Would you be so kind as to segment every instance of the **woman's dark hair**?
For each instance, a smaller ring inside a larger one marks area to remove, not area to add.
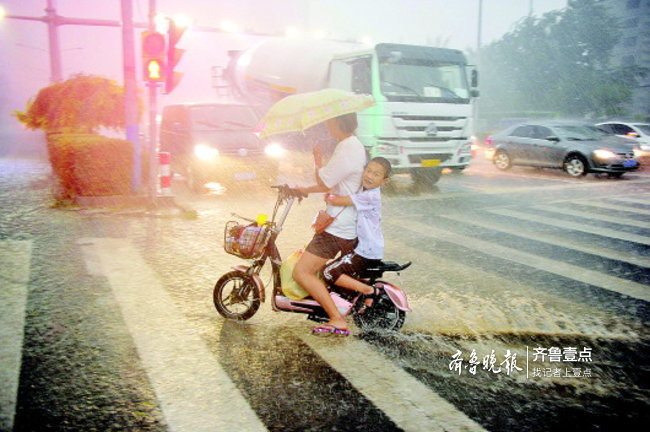
[[[380,165],[384,168],[384,178],[389,178],[391,174],[392,168],[391,164],[389,160],[383,157],[375,157],[370,160],[370,162],[374,162]]]
[[[352,113],[346,114],[336,117],[337,124],[340,130],[346,134],[350,134],[354,133],[358,126],[357,117],[356,111]]]

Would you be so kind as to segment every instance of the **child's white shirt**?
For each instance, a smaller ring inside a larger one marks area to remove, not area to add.
[[[371,189],[364,190],[350,196],[357,211],[357,228],[358,244],[354,252],[368,259],[383,259],[384,240],[381,228],[381,196],[380,187]]]

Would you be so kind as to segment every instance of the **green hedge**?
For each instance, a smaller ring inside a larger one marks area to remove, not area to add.
[[[131,195],[131,179],[133,167],[133,146],[129,141],[90,134],[49,134],[47,139],[49,156],[53,171],[59,180],[66,198],[73,198],[77,196],[102,196]],[[146,178],[146,164],[143,164],[143,179]],[[146,162],[146,157],[141,159]]]

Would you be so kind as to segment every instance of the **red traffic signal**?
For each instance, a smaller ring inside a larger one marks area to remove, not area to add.
[[[143,75],[145,81],[152,82],[164,82],[166,69],[165,62],[166,47],[164,34],[152,31],[144,31],[142,34],[142,53]]]
[[[176,48],[176,45],[179,41],[188,27],[177,24],[172,20],[169,21],[167,50],[165,80],[165,93],[168,94],[178,85],[183,74],[179,72],[174,71],[175,67],[178,63],[186,50]]]

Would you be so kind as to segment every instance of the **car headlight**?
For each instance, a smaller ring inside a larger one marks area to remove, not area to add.
[[[609,150],[601,149],[596,149],[598,150],[594,150],[593,154],[596,158],[601,159],[610,159],[618,157],[615,153]]]
[[[219,156],[219,151],[215,148],[205,144],[199,144],[194,146],[194,153],[196,157],[202,160],[212,160]]]
[[[287,150],[279,144],[277,143],[270,143],[270,144],[266,146],[264,150],[267,155],[274,158],[279,158],[284,156],[287,152]]]

